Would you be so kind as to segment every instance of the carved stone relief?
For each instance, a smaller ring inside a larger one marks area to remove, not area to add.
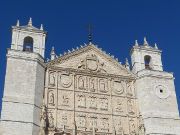
[[[49,85],[53,87],[56,85],[56,73],[55,72],[51,72],[49,75]]]
[[[133,96],[134,91],[133,82],[127,82],[127,95],[129,96]]]
[[[81,94],[79,94],[78,96],[77,94],[78,101],[77,105],[78,103],[78,107],[86,108],[86,96]]]
[[[95,92],[97,89],[97,82],[96,78],[92,77],[93,78],[89,78],[89,88],[91,92]]]
[[[100,119],[101,123],[101,131],[104,132],[108,132],[109,130],[109,119],[107,118],[102,118]]]
[[[78,128],[86,128],[86,115],[81,114],[81,115],[78,116],[78,121],[77,119],[78,123]]]
[[[131,99],[130,98],[127,102],[128,106],[128,113],[132,115],[135,114],[134,105],[135,105],[133,100]]]
[[[65,108],[69,107],[67,108],[72,107],[72,102],[69,101],[73,101],[73,92],[72,91],[58,90],[58,106],[60,106],[64,108],[65,106]]]
[[[72,84],[73,80],[73,76],[71,74],[67,73],[64,73],[60,74],[60,85],[64,88],[69,88]]]
[[[104,97],[105,98],[100,98],[100,109],[103,110],[108,110],[108,98]]]
[[[105,93],[109,92],[108,91],[108,83],[107,79],[102,78],[100,79],[99,80],[99,91]]]
[[[120,81],[116,80],[118,81],[115,80],[113,84],[113,88],[115,93],[118,94],[122,94],[123,93],[125,89],[125,85],[126,85],[124,81]]]
[[[130,130],[130,135],[136,135],[136,124],[134,120],[132,119],[131,118],[129,122]]]
[[[104,68],[104,63],[100,63],[99,60],[95,54],[90,54],[88,55],[87,55],[85,59],[81,60],[79,66],[78,64],[78,69],[89,70],[89,71],[98,72],[106,73],[105,69]]]
[[[97,109],[97,97],[93,96],[89,96],[89,107],[92,109]]]
[[[97,127],[97,116],[90,116],[88,122],[89,120],[89,126],[92,130],[93,127]]]
[[[50,128],[54,128],[54,117],[52,112],[49,112],[48,115],[48,127]]]
[[[87,86],[86,81],[86,77],[84,76],[79,76],[78,79],[78,88],[81,90],[86,90],[87,88],[87,87],[86,84]]]
[[[121,112],[119,113],[123,112],[123,101],[121,99],[117,99],[116,103],[117,101],[117,103],[115,107],[115,111],[117,112]]]
[[[119,135],[123,135],[123,131],[124,133],[123,129],[122,120],[120,118],[116,123],[116,131]]]

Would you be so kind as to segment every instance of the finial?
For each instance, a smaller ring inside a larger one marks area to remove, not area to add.
[[[139,41],[135,40],[135,46],[138,46],[138,42]]]
[[[155,44],[154,48],[157,49],[158,49],[158,47],[156,43]]]
[[[56,57],[54,46],[53,46],[51,50],[51,55],[50,53],[51,57],[51,60],[54,60]]]
[[[28,24],[28,26],[32,26],[32,18],[30,17]]]
[[[144,45],[148,45],[148,43],[146,39],[146,37],[144,37]]]
[[[20,23],[18,19],[16,25],[18,28],[20,25]]]
[[[41,24],[40,29],[41,30],[43,30],[43,24]]]
[[[128,59],[126,57],[125,61],[125,65],[126,69],[130,70],[130,65]]]
[[[92,41],[92,27],[89,23],[88,30],[88,40],[90,44]]]

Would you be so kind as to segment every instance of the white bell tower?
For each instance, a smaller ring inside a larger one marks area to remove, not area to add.
[[[136,85],[137,96],[139,105],[140,113],[141,113],[144,120],[144,123],[147,135],[180,135],[180,122],[178,109],[175,90],[173,74],[163,71],[163,68],[161,58],[161,49],[160,51],[155,43],[155,47],[151,47],[146,40],[146,38],[144,38],[144,44],[142,45],[138,45],[137,40],[131,51],[132,71],[137,77],[135,85]]]
[[[30,18],[28,25],[24,26],[20,26],[19,21],[17,21],[17,25],[12,27],[12,43],[10,48],[7,53],[7,63],[5,80],[4,93],[2,101],[1,126],[3,130],[4,135],[38,135],[39,131],[40,121],[40,112],[43,99],[44,85],[44,75],[45,71],[44,56],[45,47],[46,33],[43,29],[42,24],[40,29],[36,28],[32,25],[32,19]]]

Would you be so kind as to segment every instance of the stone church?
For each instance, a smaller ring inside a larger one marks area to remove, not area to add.
[[[175,90],[173,74],[168,72],[164,71],[161,59],[161,55],[162,51],[158,49],[157,45],[149,45],[145,37],[143,45],[135,42],[130,51],[131,59],[131,66],[127,59],[124,65],[120,61],[96,46],[90,39],[89,43],[68,51],[62,55],[57,56],[53,47],[50,60],[46,60],[44,55],[46,49],[45,45],[47,32],[43,30],[43,25],[39,28],[34,27],[32,23],[32,19],[30,19],[27,25],[21,26],[18,20],[17,25],[12,27],[12,41],[11,46],[7,51],[7,62],[4,91],[2,102],[2,106],[0,126],[2,130],[2,135],[180,135],[180,120]]]

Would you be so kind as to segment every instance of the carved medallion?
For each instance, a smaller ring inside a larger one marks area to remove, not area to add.
[[[72,84],[72,76],[68,74],[61,74],[60,77],[60,82],[61,86],[65,88],[69,88]]]

